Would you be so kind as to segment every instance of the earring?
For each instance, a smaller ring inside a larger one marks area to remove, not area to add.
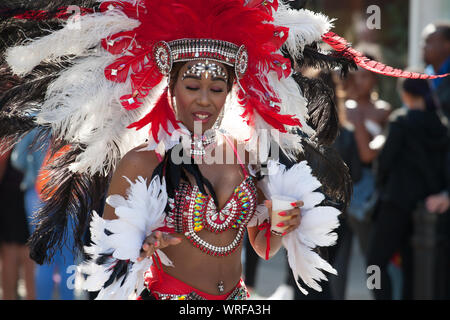
[[[180,120],[177,117],[177,110],[176,97],[171,95],[170,99],[172,106],[173,109],[176,117],[176,120]]]
[[[219,115],[215,122],[213,126],[213,129],[218,130],[220,127],[222,123],[222,121],[224,117],[224,112],[225,106],[224,106],[219,114]]]

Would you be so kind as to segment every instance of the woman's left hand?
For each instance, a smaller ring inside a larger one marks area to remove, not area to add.
[[[298,227],[300,226],[301,222],[301,210],[300,208],[304,205],[303,201],[296,201],[298,202],[293,202],[292,205],[293,209],[285,210],[281,212],[277,213],[281,216],[284,217],[290,217],[290,219],[285,220],[278,225],[280,227],[286,228],[283,234],[283,236],[293,231]],[[268,208],[270,216],[272,216],[272,201],[268,200],[265,201],[265,206]]]

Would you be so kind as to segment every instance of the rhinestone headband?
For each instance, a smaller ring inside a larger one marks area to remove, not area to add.
[[[225,71],[221,66],[214,63],[210,63],[209,60],[206,60],[205,63],[200,62],[194,65],[189,67],[187,71],[183,74],[182,79],[183,80],[188,76],[202,77],[200,76],[205,73],[205,77],[208,78],[211,74],[212,78],[221,77],[225,79],[226,80],[228,79],[227,75]]]
[[[154,56],[158,67],[161,73],[165,75],[169,74],[172,68],[173,63],[200,60],[206,60],[219,62],[234,67],[237,79],[241,79],[245,74],[248,67],[248,54],[244,45],[238,46],[232,43],[220,40],[208,39],[181,39],[168,42],[162,41],[157,43],[154,47]]]

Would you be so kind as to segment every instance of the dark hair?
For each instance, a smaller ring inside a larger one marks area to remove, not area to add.
[[[433,93],[429,84],[428,80],[420,79],[400,79],[400,85],[402,90],[416,97],[422,97],[425,102],[427,110],[432,111],[436,110],[436,104],[434,100]]]
[[[448,22],[438,22],[433,24],[436,28],[436,32],[440,33],[444,38],[445,40],[450,41],[450,23]]]

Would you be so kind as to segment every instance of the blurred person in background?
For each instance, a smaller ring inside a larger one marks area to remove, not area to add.
[[[423,34],[424,43],[423,50],[423,56],[426,66],[426,73],[433,75],[450,73],[450,21],[436,22],[429,25],[424,29]],[[425,201],[426,209],[431,213],[444,214],[449,212],[450,204],[450,183],[449,181],[446,188],[435,194],[428,196]],[[448,118],[450,114],[450,79],[446,78],[431,80],[432,90],[434,91],[441,110]],[[445,295],[447,299],[450,297],[450,278],[448,270],[445,276],[447,280],[443,280],[447,287]],[[450,153],[447,153],[447,180],[450,181]],[[450,236],[450,229],[447,221],[447,227],[441,228],[448,231],[446,233],[447,249]],[[447,270],[450,266],[450,259],[447,258],[446,266],[442,269]],[[445,220],[440,219],[439,224],[445,223]],[[447,127],[450,128],[447,119]]]
[[[25,206],[27,218],[31,227],[31,232],[34,232],[33,217],[42,205],[41,194],[42,190],[42,175],[44,168],[48,163],[48,159],[46,159],[48,147],[48,141],[42,141],[39,149],[32,148],[33,142],[37,139],[38,130],[33,130],[22,139],[15,147],[12,154],[13,165],[24,174],[24,178],[21,184],[21,188],[25,195]],[[73,300],[74,296],[73,289],[68,288],[67,279],[71,275],[67,273],[69,265],[74,265],[74,259],[72,253],[64,246],[61,254],[55,255],[52,264],[36,265],[35,274],[36,298],[39,300],[51,300],[53,297],[55,282],[59,282],[58,293],[61,300]]]
[[[21,277],[21,269],[23,270],[22,277],[24,279],[26,292],[26,299],[31,300],[35,299],[34,273],[34,263],[29,257],[29,250],[26,244],[29,236],[29,231],[25,214],[23,193],[20,189],[20,184],[22,180],[22,174],[11,165],[10,153],[0,156],[0,198],[2,205],[0,212],[0,248],[1,270],[2,276],[1,280],[3,293],[3,300],[15,300],[19,298],[18,293],[18,282]]]
[[[423,34],[424,41],[423,54],[424,61],[427,66],[425,70],[427,74],[436,75],[450,73],[450,22],[437,22],[429,25],[424,29]],[[432,89],[435,93],[443,110],[447,117],[450,115],[450,81],[449,77],[445,77],[431,80]]]
[[[339,133],[333,145],[348,167],[353,184],[359,183],[362,175],[362,163],[359,157],[354,128],[346,117],[343,103],[346,96],[342,81],[336,74],[329,72],[321,72],[319,76],[335,90],[335,102],[338,109],[339,123]],[[346,296],[346,288],[349,263],[351,257],[351,253],[353,234],[351,226],[349,222],[348,210],[345,210],[340,217],[340,225],[337,230],[338,237],[337,244],[329,249],[330,262],[338,272],[338,277],[330,277],[330,285],[332,298],[335,300],[344,300]]]
[[[423,56],[426,66],[426,72],[432,75],[450,73],[450,22],[438,22],[428,25],[423,32],[424,45],[423,50]],[[431,80],[431,87],[435,94],[442,110],[448,119],[450,112],[450,78],[444,78]],[[436,194],[427,197],[425,204],[428,211],[434,213],[445,213],[450,207],[450,186]],[[450,154],[448,156],[450,163]]]
[[[348,209],[349,219],[352,228],[358,239],[360,247],[364,255],[367,253],[368,243],[368,236],[370,228],[370,215],[373,210],[376,200],[375,181],[375,177],[373,169],[373,162],[379,154],[380,143],[382,143],[382,133],[387,123],[391,111],[391,107],[389,103],[380,99],[375,89],[378,81],[377,75],[359,67],[357,71],[350,73],[345,83],[345,88],[347,99],[345,102],[345,118],[353,127],[357,148],[357,153],[362,167],[361,172],[361,177],[358,182],[354,184],[354,190],[351,204]],[[370,59],[374,59],[370,55],[366,54]]]
[[[361,178],[353,185],[353,196],[348,211],[348,222],[357,238],[362,254],[366,259],[369,243],[369,237],[373,223],[372,215],[379,201],[379,192],[376,187],[376,175],[373,164],[376,160],[385,139],[383,132],[386,128],[389,117],[392,111],[391,106],[387,101],[380,99],[377,89],[379,80],[377,75],[364,69],[360,68],[355,72],[350,73],[344,84],[346,95],[345,108],[345,119],[352,124],[357,145],[357,151],[361,168]],[[395,299],[400,299],[401,281],[400,261],[397,252],[390,258],[389,271],[395,294]],[[373,48],[362,46],[361,50],[375,53]],[[365,52],[370,59],[380,58]]]
[[[368,266],[375,265],[380,268],[381,275],[380,288],[376,288],[373,292],[376,299],[391,300],[393,295],[391,281],[387,268],[391,257],[397,252],[401,252],[402,268],[402,299],[412,299],[413,277],[412,252],[410,240],[413,230],[412,212],[416,209],[417,205],[429,195],[437,193],[445,187],[446,182],[444,174],[447,148],[449,143],[447,129],[437,113],[430,86],[426,80],[412,79],[400,80],[400,92],[403,103],[408,108],[402,108],[395,111],[390,118],[385,142],[377,161],[377,186],[380,191],[380,201],[374,214],[374,223],[372,236],[370,240],[367,263]]]

